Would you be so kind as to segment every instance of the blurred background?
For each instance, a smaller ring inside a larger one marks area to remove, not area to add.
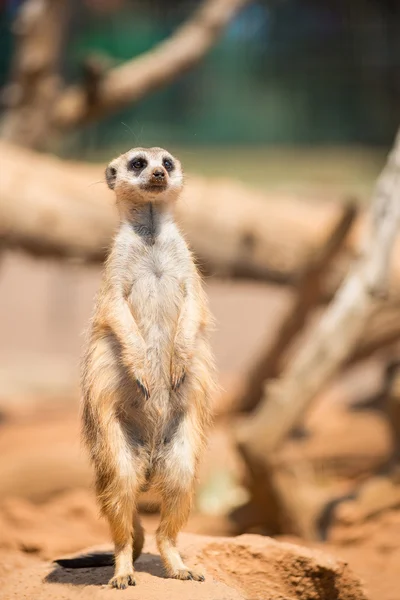
[[[394,0],[362,0],[351,4],[337,0],[318,2],[311,0],[275,0],[249,3],[230,23],[210,53],[195,70],[185,74],[167,88],[78,133],[71,152],[90,158],[100,152],[106,153],[132,143],[131,133],[120,124],[122,120],[147,144],[198,146],[241,145],[329,145],[386,147],[390,144],[397,124],[400,95],[398,75],[399,31],[399,6]],[[148,50],[171,34],[200,5],[197,0],[173,0],[167,3],[160,1],[88,0],[83,2],[72,2],[63,42],[67,51],[62,54],[61,72],[66,81],[71,82],[81,75],[82,62],[89,54],[101,56],[113,64],[118,64]],[[7,2],[3,0],[1,22],[1,85],[5,84],[9,75],[14,43],[10,25],[21,4],[18,0]]]
[[[288,512],[283,498],[264,486],[264,474],[253,472],[239,433],[263,400],[264,383],[283,375],[293,356],[313,335],[313,328],[348,270],[364,232],[365,216],[377,176],[384,165],[399,124],[400,88],[400,4],[395,0],[269,0],[163,0],[0,0],[0,154],[0,249],[0,555],[49,559],[109,539],[105,523],[99,521],[91,489],[91,472],[79,443],[79,358],[82,336],[91,312],[105,254],[116,221],[112,195],[104,186],[103,167],[112,157],[134,146],[165,146],[182,159],[188,185],[177,215],[199,260],[217,324],[213,339],[222,390],[214,400],[215,423],[201,469],[195,507],[186,531],[227,536],[248,532],[295,537],[303,543],[324,547],[348,561],[355,572],[366,580],[372,600],[394,600],[399,580],[395,565],[400,559],[400,493],[397,464],[400,435],[400,247],[395,248],[388,301],[377,310],[348,359],[323,386],[276,454],[281,489],[297,489],[298,507]],[[158,520],[146,497],[141,504],[150,530]]]

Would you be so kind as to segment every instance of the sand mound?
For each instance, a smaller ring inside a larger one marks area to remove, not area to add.
[[[246,535],[235,538],[212,538],[188,534],[181,534],[179,544],[187,563],[204,571],[206,576],[204,583],[178,581],[164,578],[161,562],[156,549],[154,539],[148,540],[143,554],[136,563],[137,577],[137,587],[124,591],[117,591],[104,587],[112,574],[112,567],[73,570],[62,568],[28,555],[25,566],[12,553],[3,557],[3,565],[6,572],[0,580],[3,600],[14,600],[24,598],[39,598],[43,600],[79,599],[138,598],[142,600],[156,600],[164,596],[179,600],[366,600],[360,583],[344,563],[321,552],[255,535]]]

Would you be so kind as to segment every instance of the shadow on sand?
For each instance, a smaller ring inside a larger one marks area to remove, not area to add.
[[[77,586],[81,586],[94,585],[99,586],[106,585],[113,575],[114,568],[112,566],[88,568],[65,568],[55,564],[54,569],[49,573],[45,579],[45,583],[71,584]],[[143,553],[135,563],[135,572],[145,572],[157,577],[165,578],[165,575],[160,557],[151,553]]]

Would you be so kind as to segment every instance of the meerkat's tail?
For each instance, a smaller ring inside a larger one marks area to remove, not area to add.
[[[94,552],[72,558],[58,559],[53,561],[64,568],[80,569],[78,568],[90,568],[110,566],[114,566],[114,553],[110,552]]]

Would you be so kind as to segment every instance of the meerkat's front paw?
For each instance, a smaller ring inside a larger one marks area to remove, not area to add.
[[[143,396],[146,399],[144,400],[148,400],[150,396],[149,388],[148,388],[147,384],[143,383],[139,378],[136,378],[136,383]]]
[[[141,368],[136,365],[133,368],[133,375],[136,383],[145,400],[149,399],[150,395],[150,390],[147,377],[146,376],[146,372],[144,368]]]
[[[184,381],[186,375],[186,371],[188,359],[186,355],[178,354],[174,353],[171,362],[171,384],[172,390],[176,391]]]
[[[135,586],[136,582],[133,573],[132,574],[120,575],[115,576],[109,581],[109,585],[114,588],[119,589],[125,589],[129,587],[127,586]]]

